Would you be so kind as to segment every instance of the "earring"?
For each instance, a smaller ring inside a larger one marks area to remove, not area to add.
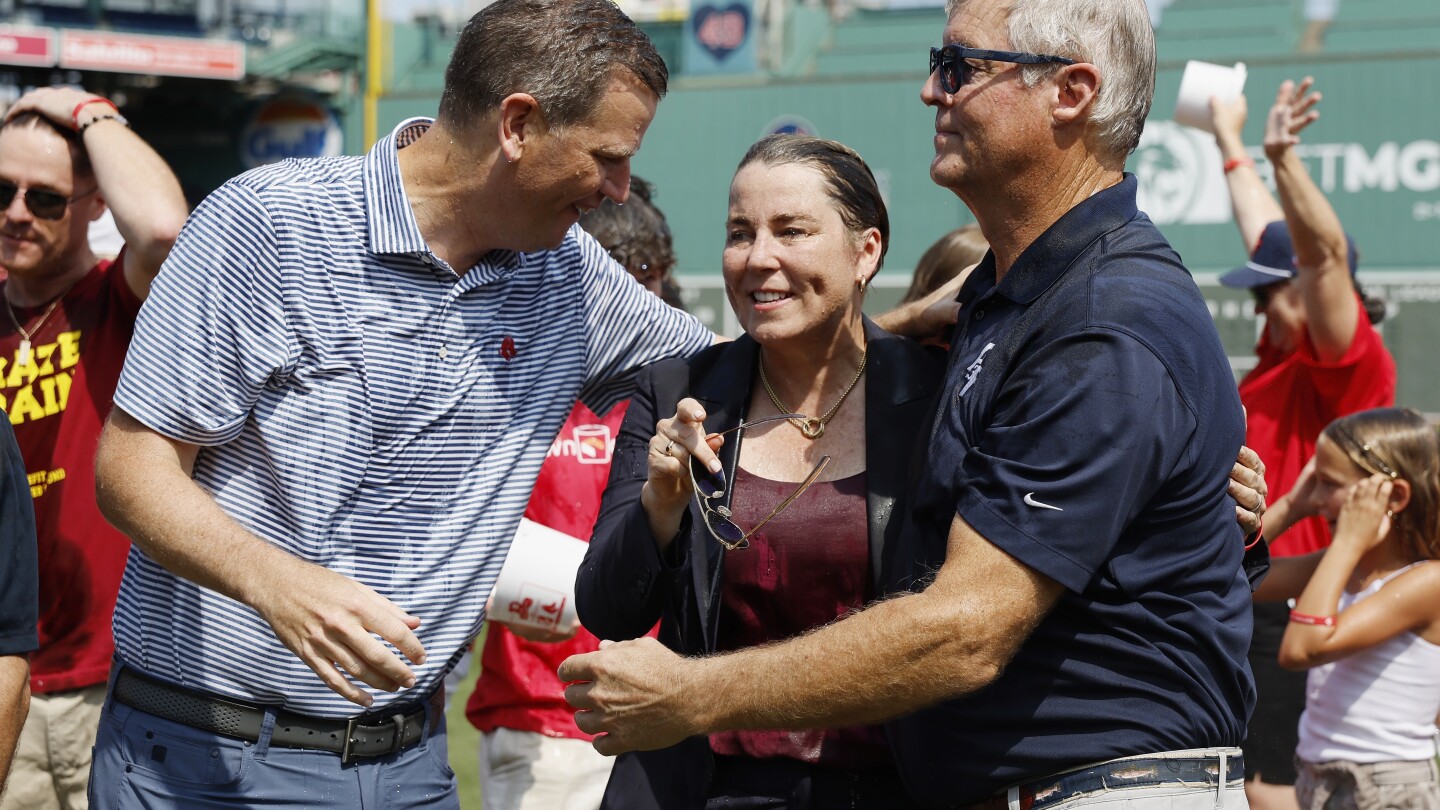
[[[862,278],[857,281],[857,288],[860,293],[864,293],[866,290],[868,282],[868,278]]]

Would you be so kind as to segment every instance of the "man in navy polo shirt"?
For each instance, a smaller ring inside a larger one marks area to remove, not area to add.
[[[937,112],[932,179],[957,193],[972,210],[993,249],[964,286],[947,382],[902,523],[904,554],[887,562],[889,579],[908,592],[791,642],[698,660],[677,660],[646,640],[627,642],[566,662],[561,679],[591,681],[568,689],[581,729],[608,734],[595,743],[602,752],[650,748],[726,728],[802,728],[895,719],[887,733],[912,795],[929,806],[1036,810],[1115,800],[1172,807],[1245,807],[1238,745],[1254,698],[1245,654],[1250,631],[1249,590],[1241,566],[1243,543],[1225,481],[1243,436],[1243,418],[1231,372],[1202,298],[1177,255],[1135,204],[1136,181],[1122,167],[1138,141],[1154,90],[1154,43],[1143,5],[1126,0],[972,0],[954,3],[921,98]]]

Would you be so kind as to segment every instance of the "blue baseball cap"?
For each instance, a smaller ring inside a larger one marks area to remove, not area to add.
[[[1222,285],[1231,288],[1247,289],[1261,287],[1293,278],[1296,273],[1296,262],[1292,239],[1286,222],[1282,220],[1273,222],[1266,226],[1250,259],[1245,265],[1225,273],[1219,280]],[[1357,273],[1357,251],[1353,241],[1347,234],[1348,262],[1352,277]]]

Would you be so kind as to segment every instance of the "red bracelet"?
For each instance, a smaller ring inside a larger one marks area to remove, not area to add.
[[[1263,515],[1259,521],[1256,531],[1245,540],[1249,541],[1244,546],[1244,550],[1248,551],[1264,540],[1263,519]],[[1249,539],[1253,536],[1253,540]]]
[[[1249,157],[1240,157],[1226,160],[1223,164],[1223,170],[1226,175],[1240,166],[1249,166],[1253,167],[1255,163],[1254,159]]]
[[[100,103],[110,106],[117,113],[119,113],[118,107],[113,102],[106,98],[98,96],[94,96],[84,100],[77,104],[72,112],[72,128],[78,131],[81,128],[78,120],[78,115],[82,108],[91,104]]]
[[[1329,627],[1333,627],[1336,621],[1334,616],[1318,616],[1299,612],[1295,610],[1291,610],[1289,614],[1289,621],[1296,623],[1315,626]]]

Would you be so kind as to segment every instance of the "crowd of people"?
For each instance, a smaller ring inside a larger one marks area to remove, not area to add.
[[[282,162],[231,179],[189,215],[176,178],[109,100],[72,88],[37,89],[18,100],[0,126],[1,397],[12,427],[0,441],[0,808],[459,807],[444,720],[445,680],[466,654],[521,516],[591,542],[574,585],[581,628],[490,624],[466,716],[482,733],[478,757],[485,808],[932,808],[1062,810],[1081,807],[1440,810],[1435,744],[1440,676],[1440,437],[1423,416],[1394,406],[1396,368],[1374,326],[1385,312],[1358,284],[1358,250],[1294,149],[1318,117],[1310,81],[1282,83],[1265,119],[1264,154],[1275,170],[1273,195],[1241,140],[1247,101],[1212,102],[1212,120],[1247,261],[1220,281],[1252,292],[1263,323],[1256,366],[1237,386],[1202,296],[1179,257],[1137,205],[1125,160],[1138,143],[1155,86],[1154,36],[1144,5],[1124,0],[951,0],[920,98],[936,117],[931,179],[960,198],[977,220],[927,250],[903,303],[873,320],[862,309],[891,242],[887,206],[863,157],[837,141],[790,134],[764,137],[738,160],[718,263],[743,336],[723,341],[682,309],[670,233],[651,186],[629,172],[669,80],[652,42],[608,0],[499,0],[472,18],[456,43],[437,117],[405,120],[363,156]],[[88,227],[109,214],[125,244],[113,259],[97,258]],[[566,454],[563,436],[602,436],[599,459]]]

